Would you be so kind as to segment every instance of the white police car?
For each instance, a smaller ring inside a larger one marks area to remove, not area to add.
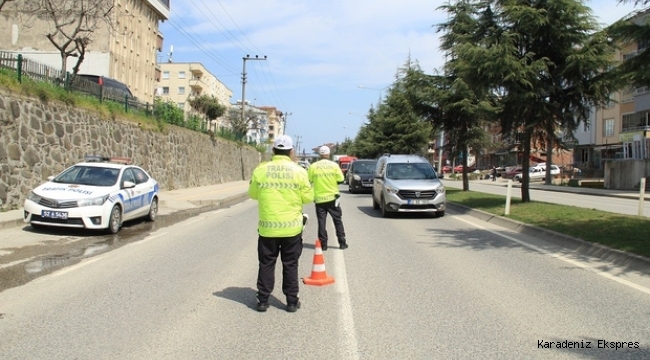
[[[141,168],[130,164],[130,158],[110,158],[95,156],[86,156],[86,161],[68,168],[56,176],[48,178],[49,181],[32,190],[24,204],[24,221],[35,228],[47,226],[95,229],[104,229],[110,233],[118,233],[123,221],[144,217],[151,221],[155,220],[158,210],[158,183]]]

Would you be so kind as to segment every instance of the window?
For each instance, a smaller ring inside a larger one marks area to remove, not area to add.
[[[185,71],[179,71],[178,76],[179,79],[184,79],[186,78],[186,74]]]
[[[648,126],[648,111],[635,113],[627,114],[622,115],[622,131],[633,131],[640,130]]]
[[[180,109],[184,109],[184,102],[180,102],[177,104]]]
[[[178,94],[180,95],[184,95],[185,93],[185,87],[178,87]]]
[[[606,104],[605,103],[605,108],[610,108],[614,107],[615,101],[616,101],[614,93],[610,93],[609,98]]]
[[[166,87],[162,87],[162,91],[163,95],[169,95],[169,87],[164,86]]]
[[[603,136],[605,137],[609,137],[614,136],[614,119],[605,119],[603,125]]]
[[[162,78],[165,79],[169,79],[170,77],[170,72],[168,71],[164,71],[162,75]]]

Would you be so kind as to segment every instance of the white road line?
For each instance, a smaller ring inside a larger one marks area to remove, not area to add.
[[[583,263],[566,257],[562,255],[549,251],[507,235],[496,232],[485,227],[459,217],[454,217],[457,219],[498,236],[508,239],[521,245],[557,259],[561,260],[570,264],[592,272],[604,277],[642,292],[650,295],[650,289],[648,288],[620,278],[609,273],[598,270]]]
[[[329,257],[332,261],[337,274],[334,286],[337,293],[341,294],[341,303],[339,307],[339,318],[341,319],[343,334],[341,335],[342,339],[342,358],[351,359],[358,359],[360,358],[355,328],[354,318],[352,308],[344,258],[342,252],[337,252],[335,256]]]

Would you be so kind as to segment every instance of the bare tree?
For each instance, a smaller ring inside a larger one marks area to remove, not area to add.
[[[229,125],[238,140],[244,139],[246,135],[250,129],[254,130],[258,130],[261,124],[261,120],[258,115],[254,113],[251,109],[246,109],[244,118],[242,119],[240,110],[235,108],[231,108],[228,112],[225,120]]]
[[[22,9],[23,13],[42,21],[46,21],[51,24],[50,29],[45,35],[60,53],[62,61],[62,74],[66,73],[68,58],[72,56],[78,57],[77,63],[74,68],[75,75],[85,57],[85,53],[89,44],[93,42],[93,34],[106,25],[109,32],[113,31],[114,25],[114,9],[112,1],[102,0],[33,0]]]

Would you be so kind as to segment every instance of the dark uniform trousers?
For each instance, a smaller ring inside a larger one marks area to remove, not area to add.
[[[327,245],[328,241],[328,236],[326,228],[327,222],[327,214],[329,213],[332,217],[335,227],[336,235],[339,243],[345,243],[346,241],[344,228],[342,220],[342,210],[340,206],[336,206],[336,199],[330,202],[320,203],[316,204],[316,210],[318,225],[318,237],[322,245]]]
[[[259,236],[258,241],[258,250],[259,268],[257,284],[258,290],[257,299],[262,303],[266,303],[274,288],[275,280],[275,268],[278,255],[280,255],[283,268],[283,282],[282,289],[288,304],[294,304],[298,302],[299,285],[298,270],[299,259],[301,255],[303,247],[302,233],[291,237],[279,237],[275,238]]]

